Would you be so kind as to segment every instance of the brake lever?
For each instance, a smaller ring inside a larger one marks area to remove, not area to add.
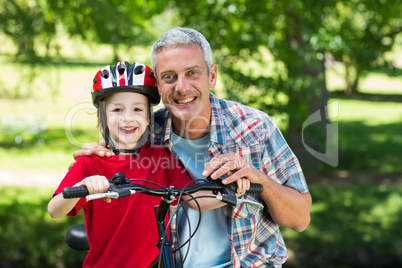
[[[136,193],[136,191],[131,189],[117,189],[113,183],[110,183],[110,188],[109,186],[108,192],[104,193],[99,193],[86,196],[86,200],[87,202],[93,200],[104,198],[110,198],[117,199],[131,195],[135,193]]]
[[[238,203],[243,203],[248,204],[254,206],[259,210],[263,209],[264,207],[261,203],[247,199],[239,199],[238,197],[237,202]]]

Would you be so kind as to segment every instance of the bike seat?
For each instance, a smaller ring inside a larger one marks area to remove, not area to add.
[[[65,237],[65,241],[68,246],[78,251],[88,251],[89,249],[89,245],[86,231],[85,224],[78,224],[71,226],[67,231]]]

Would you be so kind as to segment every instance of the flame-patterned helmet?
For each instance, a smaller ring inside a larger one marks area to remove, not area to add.
[[[130,92],[139,93],[147,96],[152,105],[157,105],[160,101],[160,97],[157,89],[155,76],[153,70],[149,67],[141,63],[137,62],[132,65],[124,61],[122,62],[118,62],[113,68],[109,65],[98,71],[93,80],[92,99],[94,106],[98,108],[100,101],[110,95],[119,92]]]

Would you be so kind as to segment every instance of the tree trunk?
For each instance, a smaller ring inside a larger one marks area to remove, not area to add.
[[[291,81],[289,93],[289,124],[287,132],[287,140],[290,146],[300,161],[303,167],[309,168],[317,168],[323,161],[321,155],[325,155],[326,151],[327,125],[329,121],[326,111],[329,95],[326,85],[324,59],[319,60],[314,56],[319,52],[311,49],[308,44],[303,44],[300,37],[296,36],[291,40],[289,39],[290,44],[294,44],[292,50],[297,51],[303,50],[303,53],[295,53],[297,56],[290,58],[290,62],[287,63],[289,79]],[[318,116],[319,120],[309,123],[311,115]],[[303,85],[298,88],[293,88],[297,82],[301,80]],[[303,57],[298,56],[303,54]],[[295,47],[296,41],[298,43]]]

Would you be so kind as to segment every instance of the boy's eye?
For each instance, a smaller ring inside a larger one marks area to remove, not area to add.
[[[139,112],[144,111],[140,108],[135,108],[134,111]]]
[[[120,108],[116,108],[112,109],[112,112],[120,112],[123,110]]]

